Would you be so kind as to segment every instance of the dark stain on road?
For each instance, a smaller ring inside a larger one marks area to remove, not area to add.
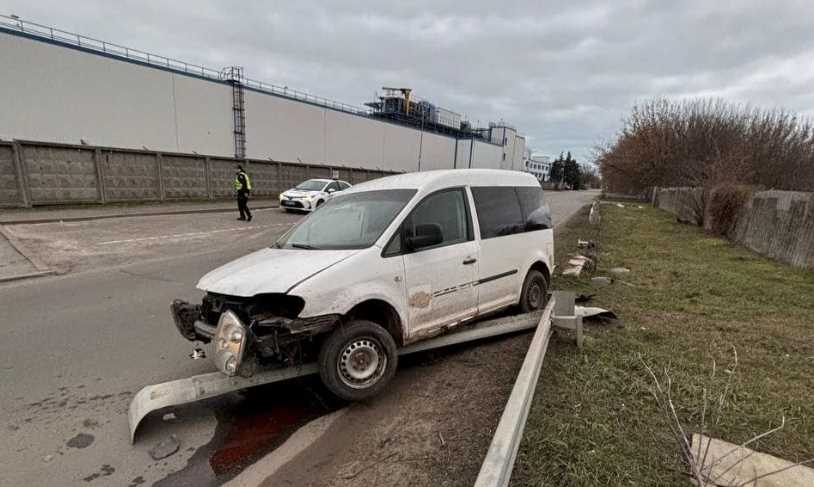
[[[344,402],[334,397],[325,390],[317,377],[310,377],[249,389],[241,393],[232,394],[212,406],[218,422],[213,439],[194,453],[185,468],[157,482],[154,486],[192,486],[219,485],[233,478],[246,468],[281,445],[295,431],[312,420],[335,411],[344,406]]]
[[[86,433],[80,433],[67,441],[66,445],[71,448],[83,449],[91,445],[95,439],[94,436]]]
[[[81,479],[86,482],[90,482],[97,479],[97,478],[110,476],[115,472],[115,468],[114,468],[108,464],[105,464],[101,466],[99,471],[89,475]]]

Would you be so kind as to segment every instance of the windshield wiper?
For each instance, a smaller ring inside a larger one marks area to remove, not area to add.
[[[315,250],[319,249],[317,247],[306,244],[294,243],[292,243],[288,245],[292,246],[291,247],[299,249]]]

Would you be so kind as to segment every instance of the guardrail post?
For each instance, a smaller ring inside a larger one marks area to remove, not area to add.
[[[28,208],[32,207],[32,200],[30,191],[30,187],[28,179],[27,169],[21,145],[18,141],[13,141],[12,144],[13,159],[16,173],[16,178],[21,201],[21,206]]]
[[[96,172],[97,187],[97,191],[99,196],[99,201],[102,205],[106,203],[106,195],[104,174],[104,170],[102,162],[102,150],[98,147],[94,149],[93,160]]]
[[[164,202],[165,199],[165,186],[163,178],[163,157],[161,152],[155,153],[156,161],[156,167],[158,179],[159,199]]]
[[[208,200],[214,200],[213,190],[211,170],[211,161],[210,157],[206,156],[204,160],[205,182]]]

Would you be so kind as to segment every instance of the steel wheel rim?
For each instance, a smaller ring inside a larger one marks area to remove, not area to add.
[[[375,339],[368,337],[361,337],[349,341],[340,352],[337,363],[337,369],[339,373],[339,377],[343,384],[354,389],[364,389],[376,383],[384,374],[387,364],[387,358],[380,343]]]
[[[542,302],[542,287],[539,282],[535,281],[529,286],[527,299],[530,309],[537,309],[541,306]]]

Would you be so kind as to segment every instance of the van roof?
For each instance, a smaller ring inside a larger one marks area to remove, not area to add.
[[[476,186],[535,186],[539,187],[539,183],[533,175],[519,171],[490,169],[452,169],[450,170],[435,170],[401,174],[384,177],[358,184],[347,190],[343,193],[375,190],[392,189],[416,189],[422,192],[429,192],[448,187],[465,185]]]

